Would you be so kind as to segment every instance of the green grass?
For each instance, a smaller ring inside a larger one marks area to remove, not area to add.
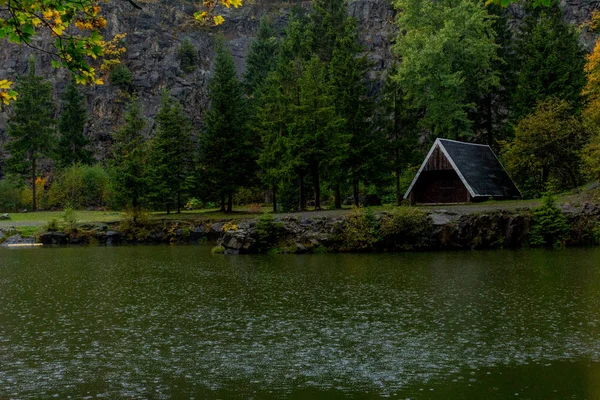
[[[33,237],[37,233],[40,228],[37,226],[18,226],[20,227],[15,227],[16,232],[22,237]]]
[[[148,214],[151,221],[187,221],[230,220],[237,221],[252,218],[257,218],[262,214],[248,213],[248,206],[236,206],[231,214],[221,212],[217,209],[197,210],[191,211],[185,210],[178,214],[173,212],[168,215],[164,212],[152,212]],[[60,211],[43,211],[32,213],[10,213],[11,220],[0,220],[0,229],[14,226],[31,236],[41,226],[43,226],[53,219],[62,222],[64,213]],[[442,208],[450,210],[455,207],[461,212],[473,212],[484,211],[495,208],[501,209],[533,208],[539,205],[539,199],[530,199],[528,200],[487,201],[480,203],[470,203],[451,205],[418,206],[426,210],[432,210]],[[112,211],[76,211],[76,218],[78,223],[93,223],[97,222],[108,223],[119,222],[127,213]],[[579,189],[557,195],[559,203],[569,203],[573,204],[582,203],[587,201],[596,202],[600,201],[600,189],[588,192],[583,192]],[[333,217],[343,215],[350,210],[352,206],[346,206],[341,210],[322,210],[317,213],[310,209],[303,213],[307,217],[312,215]],[[372,207],[374,213],[392,210],[396,205],[387,204],[382,206]],[[262,207],[262,213],[271,213],[272,206],[265,203]],[[298,216],[299,212],[286,215]]]

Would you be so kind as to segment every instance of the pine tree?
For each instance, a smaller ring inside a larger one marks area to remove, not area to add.
[[[288,146],[289,138],[298,134],[297,128],[294,124],[295,113],[300,106],[300,79],[304,72],[305,63],[310,57],[312,48],[311,43],[312,34],[306,20],[293,13],[289,21],[280,44],[275,70],[267,78],[266,83],[259,93],[258,97],[257,120],[255,126],[261,137],[262,148],[258,160],[263,172],[263,180],[272,188],[274,195],[273,208],[277,211],[277,191],[280,182],[293,183],[298,183],[298,210],[304,210],[306,205],[306,199],[304,183],[307,173],[306,166],[302,163],[288,163],[285,158],[289,150]],[[285,192],[292,192],[288,186]]]
[[[486,3],[486,8],[489,14],[494,17],[492,27],[495,33],[496,52],[497,56],[493,59],[491,69],[498,73],[499,85],[490,88],[489,92],[474,100],[477,104],[474,117],[474,130],[479,139],[478,141],[495,147],[497,142],[503,140],[507,132],[506,123],[508,116],[510,97],[515,86],[515,39],[513,29],[509,24],[510,13],[508,9],[496,4]]]
[[[341,165],[336,168],[338,176],[334,184],[336,208],[341,208],[340,188],[340,178],[345,177],[352,183],[355,205],[359,204],[359,182],[377,181],[385,167],[384,139],[380,130],[373,129],[371,121],[373,116],[374,103],[372,97],[367,92],[369,82],[367,78],[371,66],[364,52],[364,48],[360,45],[355,21],[348,18],[343,34],[337,38],[329,68],[329,75],[332,83],[334,104],[338,115],[345,120],[342,131],[350,136],[350,145]]]
[[[310,18],[313,25],[312,33],[314,34],[313,47],[313,51],[319,56],[320,60],[328,64],[331,61],[336,44],[339,37],[344,35],[348,17],[345,0],[315,0],[312,4],[312,11]]]
[[[170,96],[167,92],[163,92],[161,100],[161,107],[156,117],[157,132],[150,143],[149,153],[153,191],[160,202],[166,206],[167,214],[169,214],[173,204],[179,214],[180,212],[183,198],[188,194],[192,186],[192,178],[194,170],[194,148],[191,138],[192,126],[191,122],[184,112],[181,104]]]
[[[516,85],[511,102],[512,120],[516,122],[523,117],[535,111],[537,103],[547,98],[556,97],[572,103],[576,111],[580,109],[580,95],[585,83],[585,74],[584,70],[585,60],[584,52],[579,44],[579,36],[575,28],[564,21],[558,0],[553,0],[549,7],[534,7],[530,4],[525,5],[526,15],[523,26],[518,37],[516,49],[518,60],[515,69],[518,74]]]
[[[113,134],[114,140],[112,150],[113,159],[111,163],[111,185],[118,205],[131,210],[133,215],[133,222],[136,223],[142,208],[146,203],[149,190],[147,160],[147,147],[143,133],[146,126],[146,121],[141,112],[138,100],[134,98],[129,105],[125,118],[125,125]]]
[[[6,146],[6,148],[11,157],[7,160],[7,169],[24,177],[30,176],[33,194],[32,201],[32,210],[36,211],[37,207],[36,196],[36,182],[38,161],[43,158],[47,157],[51,154],[55,140],[55,105],[52,94],[53,89],[50,83],[39,76],[35,75],[35,59],[30,56],[29,63],[29,74],[19,77],[15,88],[19,95],[18,99],[14,104],[14,109],[7,126],[7,132],[10,139]]]
[[[58,126],[59,136],[57,154],[57,161],[60,166],[64,167],[80,163],[83,164],[90,164],[92,160],[92,154],[86,147],[89,143],[84,134],[84,127],[87,121],[87,112],[84,103],[84,98],[74,81],[70,80],[63,98],[63,109],[60,115]]]
[[[300,170],[305,170],[310,173],[314,189],[315,209],[320,209],[320,191],[322,170],[329,165],[339,165],[341,159],[348,151],[349,135],[343,133],[341,128],[345,121],[337,115],[333,101],[332,88],[327,78],[325,68],[318,57],[314,56],[306,65],[304,72],[299,81],[300,88],[299,99],[299,105],[293,108],[294,121],[293,126],[294,134],[288,137],[288,149],[286,161]]]
[[[403,199],[403,193],[401,185],[401,176],[406,168],[416,162],[423,161],[418,151],[419,144],[418,129],[418,111],[407,102],[399,84],[388,76],[383,87],[380,100],[378,104],[378,112],[377,125],[386,137],[388,144],[386,154],[388,158],[388,163],[393,171],[396,191],[396,203],[400,206]]]
[[[226,48],[222,38],[217,43],[214,65],[214,74],[209,85],[209,96],[211,103],[206,119],[206,128],[200,139],[200,148],[201,166],[205,171],[205,178],[211,181],[221,197],[221,209],[225,210],[225,199],[227,196],[227,211],[231,213],[234,192],[254,178],[255,166],[255,143],[251,142],[250,132],[247,126],[247,119],[248,115],[242,85],[237,76],[233,59],[230,50]]]
[[[278,43],[275,34],[267,17],[263,17],[260,21],[259,29],[255,40],[251,43],[248,55],[246,59],[246,63],[244,77],[244,84],[247,95],[251,97],[255,97],[256,93],[265,82],[267,75],[275,69],[277,59]]]

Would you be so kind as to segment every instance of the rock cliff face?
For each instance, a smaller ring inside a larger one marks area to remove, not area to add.
[[[236,10],[224,10],[226,21],[222,27],[202,30],[189,28],[189,19],[194,11],[190,3],[178,0],[139,0],[142,10],[134,9],[127,1],[113,0],[103,7],[108,23],[105,36],[110,37],[118,33],[127,32],[126,46],[128,50],[122,62],[132,71],[134,78],[133,86],[142,102],[144,113],[150,120],[148,135],[152,134],[153,126],[152,122],[157,111],[160,91],[166,88],[181,101],[197,128],[202,128],[202,118],[207,106],[207,87],[210,75],[215,36],[217,32],[222,32],[230,45],[240,73],[243,69],[245,57],[261,16],[267,14],[271,17],[275,27],[280,30],[284,27],[292,6],[310,7],[310,1],[255,0],[246,2],[246,6]],[[361,38],[373,63],[372,78],[381,80],[392,61],[391,44],[396,32],[393,22],[395,13],[390,0],[349,0],[349,13],[358,19]],[[108,84],[87,88],[86,93],[91,119],[85,131],[92,141],[95,153],[99,159],[105,156],[110,144],[112,129],[121,123],[124,110],[124,99],[120,89]],[[0,50],[0,76],[12,79],[26,72],[28,55],[32,52],[27,48],[2,42]],[[592,10],[600,8],[600,1],[590,0],[563,0],[566,20],[579,24],[590,17]],[[199,62],[195,72],[185,73],[180,69],[176,53],[177,49],[184,38],[189,38],[199,51]],[[67,75],[65,71],[51,69],[49,57],[38,53],[38,73],[46,76],[55,84],[57,97],[64,89]],[[5,138],[7,115],[5,111],[0,111],[0,144]],[[590,49],[594,38],[590,33],[583,31],[582,40]],[[513,8],[515,18],[520,18],[518,7]],[[37,45],[44,46],[44,41],[39,39]]]
[[[188,27],[194,9],[187,2],[170,0],[143,0],[138,2],[144,8],[138,11],[122,0],[113,0],[105,5],[104,12],[108,22],[105,34],[109,37],[121,32],[127,32],[126,45],[128,50],[122,61],[133,73],[133,86],[142,102],[144,113],[152,122],[158,108],[160,91],[166,88],[181,101],[197,128],[201,128],[202,118],[208,104],[207,89],[210,76],[216,34],[222,32],[231,47],[239,73],[243,72],[244,60],[262,15],[269,14],[277,30],[281,31],[286,24],[292,6],[310,7],[308,2],[260,0],[236,10],[223,10],[226,21],[220,28],[200,29]],[[394,31],[393,23],[394,11],[387,0],[357,0],[350,3],[349,12],[359,19],[363,40],[375,65],[373,72],[374,78],[386,69],[391,59],[390,40]],[[91,117],[85,133],[92,139],[95,153],[100,159],[104,156],[110,144],[112,129],[121,123],[125,103],[121,90],[108,84],[86,88],[87,101]],[[27,60],[31,50],[4,42],[0,50],[0,76],[12,79],[27,71]],[[199,61],[196,70],[188,74],[182,71],[177,56],[177,49],[186,37],[199,51]],[[48,56],[38,54],[38,73],[48,77],[56,87],[58,97],[65,87],[67,75],[66,71],[51,69]],[[7,112],[0,112],[0,144],[5,135]],[[148,135],[152,132],[153,124],[149,123]],[[43,46],[41,39],[37,44]]]

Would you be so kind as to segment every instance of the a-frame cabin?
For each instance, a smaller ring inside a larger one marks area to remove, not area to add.
[[[490,147],[486,145],[468,143],[445,139],[437,139],[434,143],[428,154],[408,189],[404,197],[412,203],[430,204],[445,203],[461,203],[491,199],[513,199],[520,198],[521,194],[508,174]]]

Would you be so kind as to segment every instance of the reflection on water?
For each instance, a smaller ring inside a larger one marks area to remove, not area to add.
[[[402,254],[227,257],[210,255],[205,247],[103,247],[0,250],[0,398],[100,397],[165,398],[179,397],[260,398],[340,398],[359,394],[371,398],[388,395],[414,399],[481,398],[600,399],[600,249],[577,249],[561,251],[504,251]]]

